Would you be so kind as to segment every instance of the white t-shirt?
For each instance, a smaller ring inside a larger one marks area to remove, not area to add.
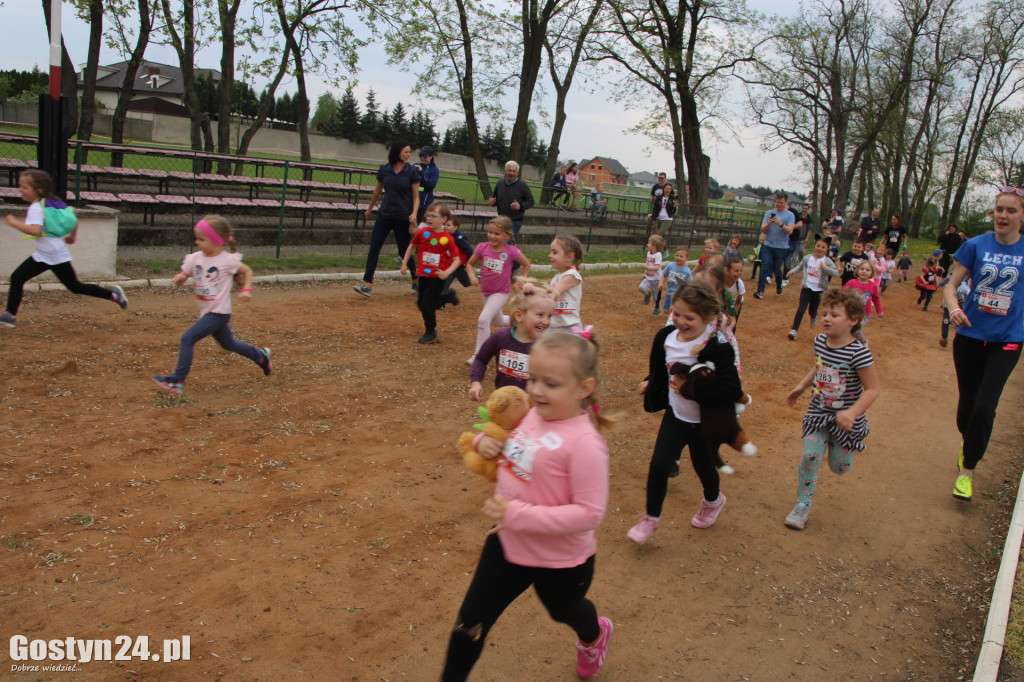
[[[580,324],[580,304],[582,296],[582,277],[574,266],[566,270],[558,273],[551,279],[550,284],[552,288],[556,287],[560,280],[566,277],[573,277],[579,282],[563,294],[556,297],[552,321],[550,329],[567,327]]]
[[[822,266],[827,258],[818,258],[811,255],[807,263],[805,277],[803,282],[803,286],[815,292],[822,292],[827,286],[828,281]]]
[[[698,353],[703,349],[710,337],[712,331],[708,327],[697,339],[690,341],[679,341],[678,332],[669,334],[664,342],[666,363],[666,373],[674,363],[679,362],[690,367],[696,363]],[[669,391],[669,402],[674,414],[679,420],[690,423],[700,423],[700,409],[697,402],[684,398],[679,392],[670,386]]]
[[[645,278],[652,281],[660,281],[661,275],[661,266],[663,259],[662,253],[660,252],[647,252],[646,259]],[[657,268],[652,275],[651,273],[651,269]]]
[[[241,263],[242,254],[223,251],[214,257],[207,257],[200,250],[185,256],[181,270],[193,278],[193,286],[201,316],[209,313],[228,314],[232,312],[230,295],[233,279]]]
[[[734,294],[734,301],[738,302],[740,298],[744,295],[746,291],[744,282],[742,277],[739,277],[733,285],[727,287],[727,290]]]
[[[71,254],[62,238],[41,236],[36,239],[35,250],[32,255],[34,261],[50,265],[55,265],[71,261]],[[28,210],[25,223],[29,225],[44,225],[44,213],[42,203],[37,201],[32,203]]]

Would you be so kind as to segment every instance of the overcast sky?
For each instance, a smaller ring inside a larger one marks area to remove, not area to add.
[[[640,136],[623,132],[641,118],[641,112],[626,110],[602,96],[579,91],[569,96],[566,107],[568,116],[560,146],[562,158],[579,160],[600,156],[615,158],[632,172],[665,170],[671,173],[673,167],[671,150]],[[711,158],[711,175],[724,185],[741,186],[745,183],[806,192],[808,184],[798,166],[785,151],[762,154],[760,130],[737,125],[740,140],[724,129],[720,143],[705,135],[706,151]],[[45,71],[48,67],[48,42],[40,4],[29,0],[5,0],[0,9],[0,26],[24,28],[7,32],[0,50],[0,63],[4,69],[31,69],[35,64]],[[383,50],[372,46],[360,53],[357,94],[362,103],[369,88],[374,90],[381,106],[390,109],[400,100],[406,108],[421,108],[436,112],[446,108],[443,103],[413,97],[408,93],[414,83],[414,75],[384,66]],[[65,3],[63,15],[63,35],[70,56],[76,64],[84,64],[87,55],[88,29]],[[782,0],[747,0],[751,8],[764,12],[791,12],[797,7]],[[146,54],[147,60],[175,64],[176,56],[170,48],[151,45]],[[197,66],[219,68],[219,54],[209,49],[200,55]],[[306,78],[312,102],[328,88],[316,79]],[[104,47],[100,64],[122,61],[118,54]],[[535,115],[542,139],[550,138],[550,129]],[[445,116],[437,127],[442,135],[447,122],[458,120],[453,116]],[[731,107],[740,112],[739,95],[736,91]],[[294,83],[283,85],[284,91],[295,92]],[[511,132],[512,110],[506,128]]]

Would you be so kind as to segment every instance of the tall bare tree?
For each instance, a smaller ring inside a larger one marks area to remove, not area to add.
[[[108,45],[127,56],[123,79],[119,87],[116,104],[112,119],[111,140],[115,145],[123,142],[128,107],[132,99],[138,70],[143,62],[153,25],[153,9],[147,0],[123,1],[108,1],[106,8],[115,32],[108,37]],[[113,154],[112,165],[120,166],[123,161],[123,154]],[[134,16],[138,21],[138,27],[132,26],[128,23]]]
[[[85,15],[90,27],[87,62],[82,74],[83,89],[80,104],[81,108],[77,136],[81,140],[90,140],[93,134],[96,106],[95,94],[100,53],[103,39],[103,0],[88,0],[87,5],[79,10]],[[83,164],[87,159],[84,149],[80,158]]]

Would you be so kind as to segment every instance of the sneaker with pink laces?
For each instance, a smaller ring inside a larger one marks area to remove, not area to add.
[[[627,537],[638,544],[643,544],[658,529],[661,519],[645,514],[638,523],[631,528],[627,533]]]
[[[614,628],[612,621],[605,617],[600,617],[598,621],[600,626],[601,633],[595,644],[586,647],[579,639],[576,644],[578,660],[577,671],[578,678],[587,679],[598,673],[604,665],[606,658],[611,636]]]
[[[691,525],[697,528],[707,528],[714,524],[718,516],[726,501],[724,494],[720,492],[717,502],[710,503],[702,499],[700,508],[691,520]]]

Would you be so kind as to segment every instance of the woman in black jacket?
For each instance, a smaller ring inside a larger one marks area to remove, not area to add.
[[[691,520],[693,527],[706,528],[714,523],[726,500],[719,488],[719,475],[700,429],[700,407],[735,403],[743,396],[742,385],[734,363],[735,353],[726,339],[709,327],[720,311],[720,300],[709,282],[696,280],[682,284],[672,297],[672,324],[659,331],[652,344],[648,376],[639,386],[644,398],[644,409],[649,412],[666,410],[657,435],[647,478],[646,513],[626,536],[642,545],[658,528],[668,480],[684,447],[689,447],[692,465],[702,484],[704,495],[700,508]],[[695,400],[684,398],[679,389],[690,369],[696,364],[710,362],[715,366],[716,380],[696,393]]]
[[[665,184],[662,195],[653,197],[650,212],[647,217],[650,225],[652,220],[658,223],[657,233],[666,239],[673,223],[674,215],[676,211],[676,198],[674,194],[674,187],[670,184]]]

